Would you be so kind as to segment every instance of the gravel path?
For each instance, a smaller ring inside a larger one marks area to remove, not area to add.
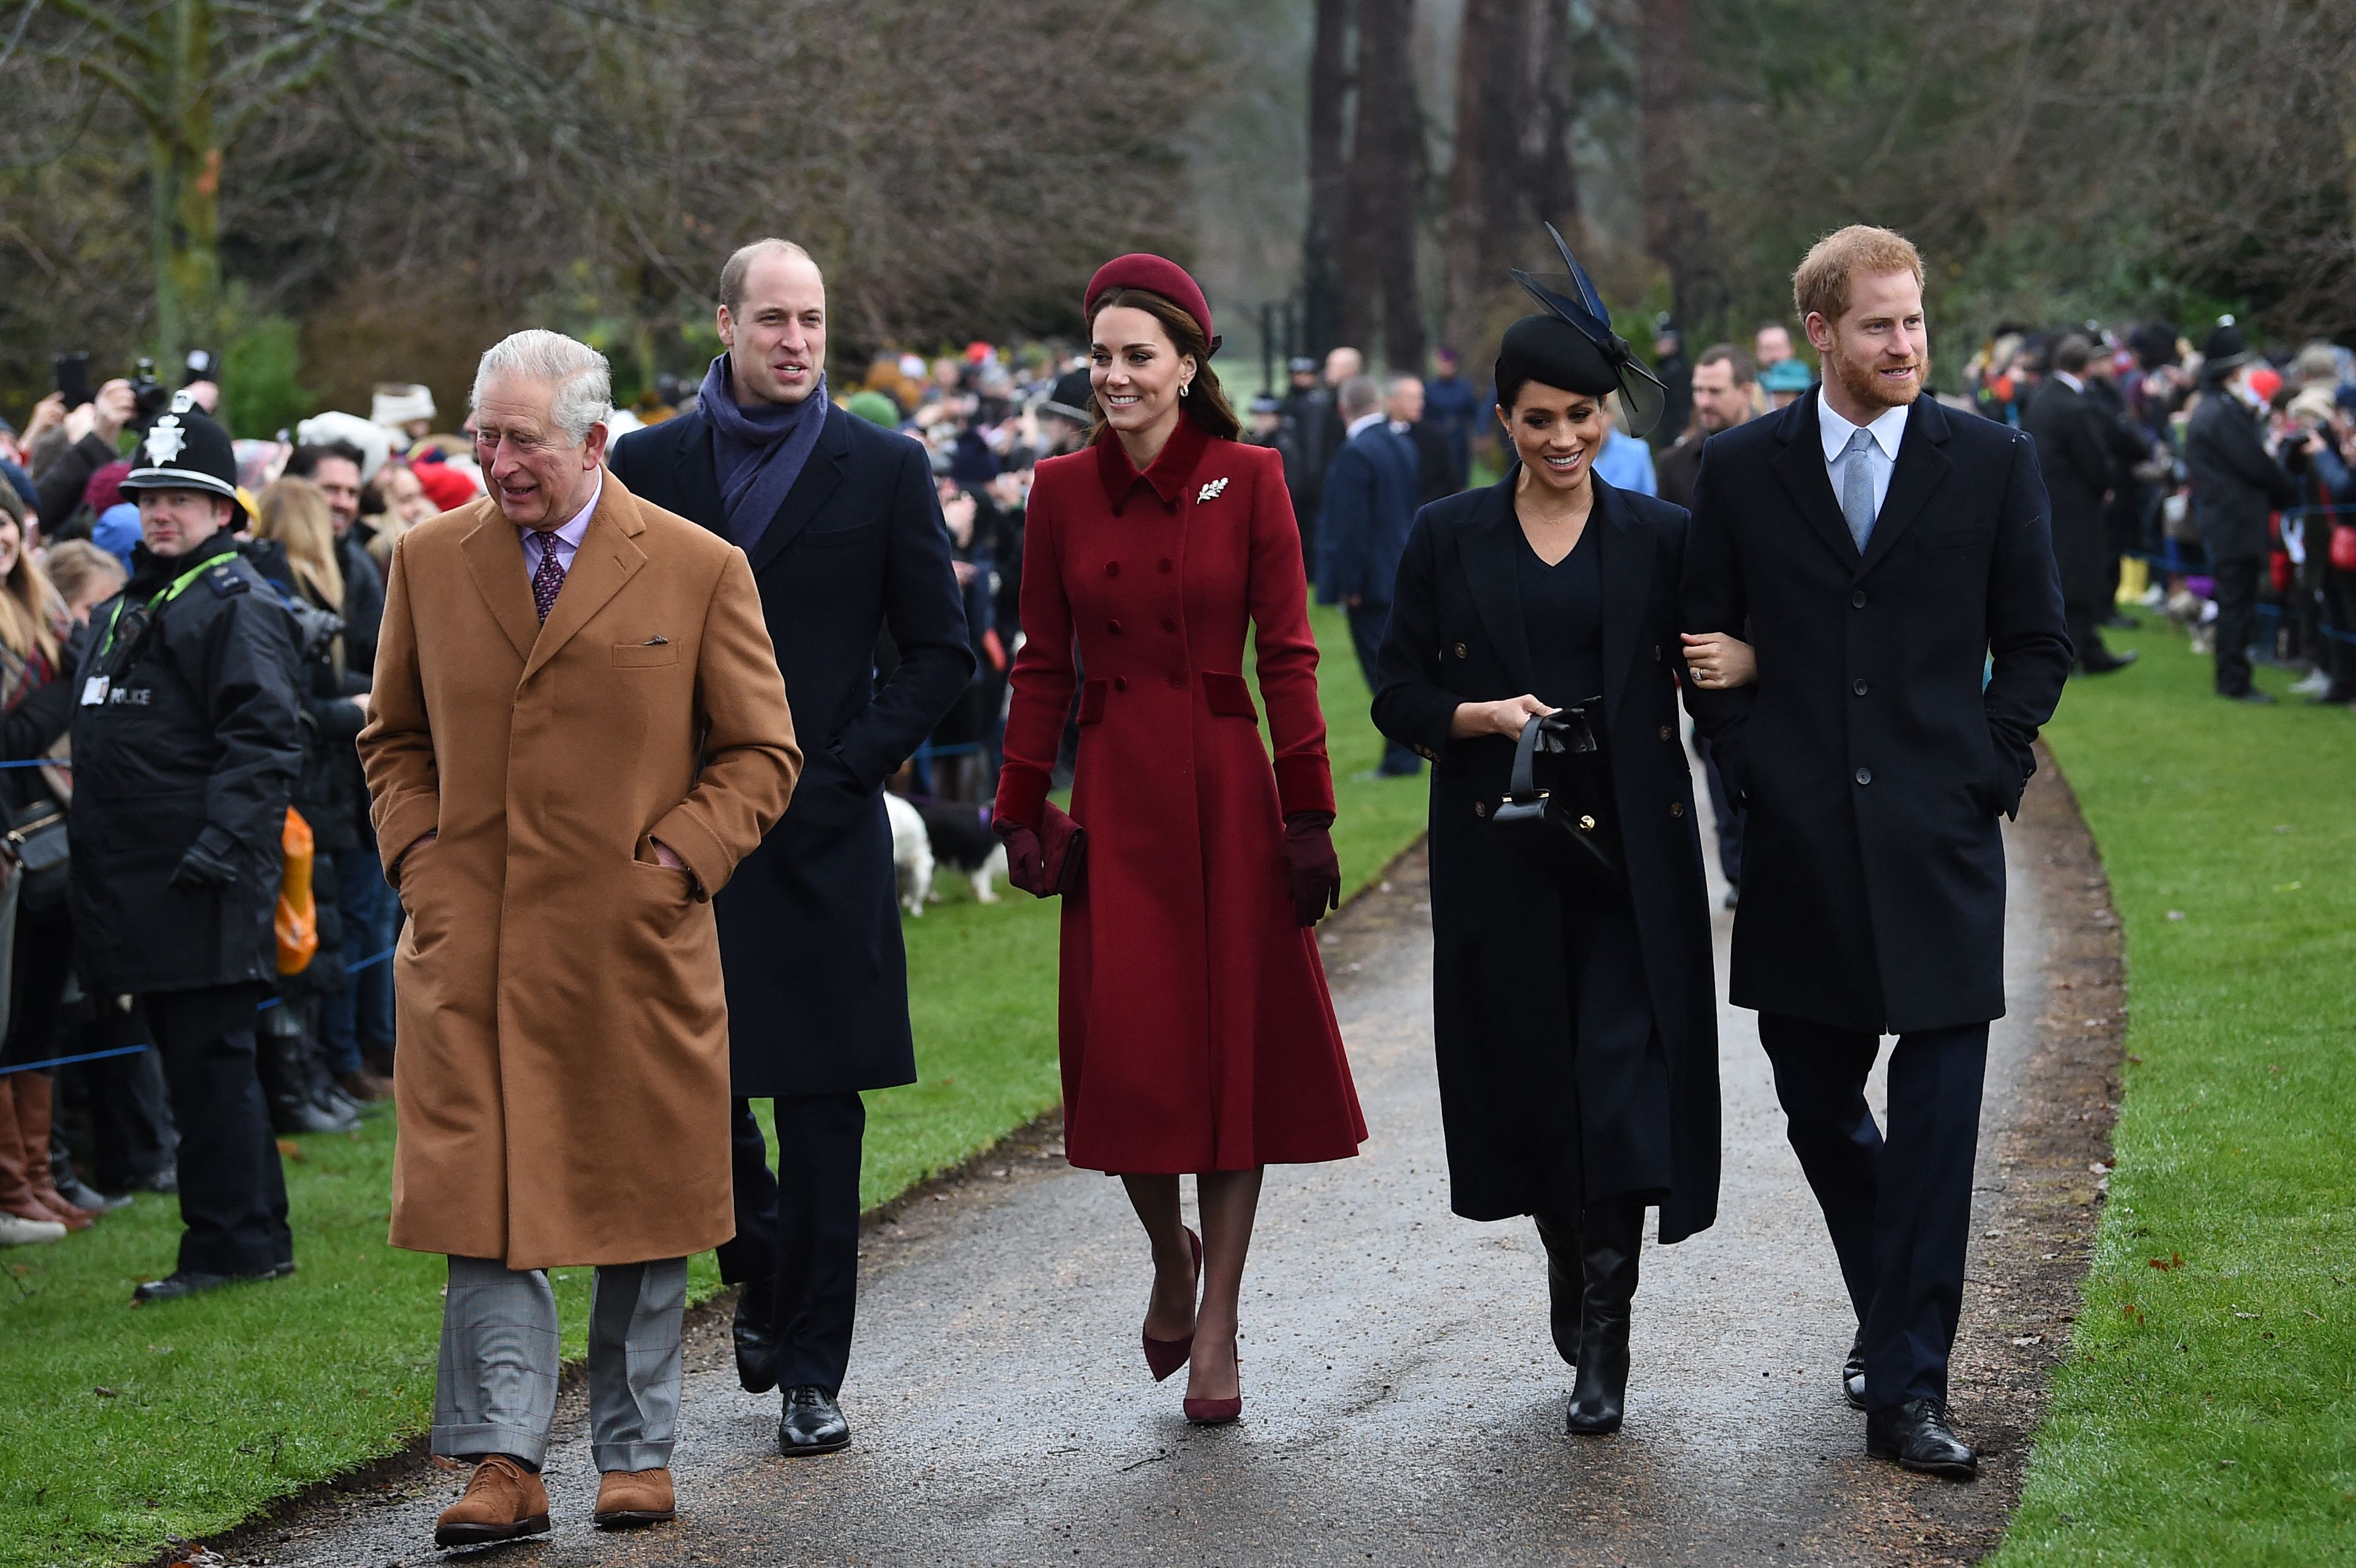
[[[1787,1146],[1750,1013],[1722,1012],[1726,1168],[1719,1223],[1676,1248],[1645,1250],[1627,1427],[1611,1440],[1569,1439],[1560,1427],[1569,1379],[1547,1336],[1542,1254],[1528,1223],[1473,1224],[1450,1215],[1430,1046],[1428,907],[1421,863],[1411,859],[1327,929],[1327,961],[1372,1135],[1358,1160],[1270,1171],[1244,1302],[1245,1420],[1224,1431],[1189,1429],[1178,1412],[1183,1376],[1152,1385],[1136,1349],[1148,1278],[1143,1245],[1117,1181],[1063,1166],[1053,1136],[1032,1138],[871,1224],[847,1412],[857,1434],[851,1451],[815,1461],[785,1461],[772,1448],[775,1403],[737,1389],[718,1315],[701,1314],[691,1337],[678,1524],[623,1537],[595,1534],[580,1390],[567,1392],[549,1466],[554,1534],[491,1554],[555,1563],[1223,1564],[1918,1563],[1971,1557],[1991,1539],[2019,1486],[2018,1409],[1986,1418],[2007,1434],[1976,1487],[1927,1482],[1864,1458],[1862,1423],[1837,1390],[1851,1323],[1822,1221]],[[411,1458],[220,1544],[230,1557],[281,1564],[391,1564],[429,1559],[432,1520],[464,1478]],[[2004,1200],[1997,1145],[2045,1101],[2023,1088],[2048,1003],[2056,873],[2011,832],[2010,1016],[1994,1033],[1981,1159],[1981,1230]],[[1990,1309],[1977,1242],[1968,1319]],[[1721,978],[1731,916],[1717,916]],[[1959,1417],[1973,1431],[1973,1399],[1959,1387]]]

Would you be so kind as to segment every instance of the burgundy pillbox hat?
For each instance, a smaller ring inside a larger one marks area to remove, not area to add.
[[[1192,316],[1201,329],[1213,355],[1220,346],[1207,301],[1198,284],[1183,268],[1162,256],[1141,252],[1120,256],[1100,266],[1090,281],[1083,299],[1084,315],[1090,315],[1092,305],[1106,293],[1123,287],[1138,288],[1165,297]]]

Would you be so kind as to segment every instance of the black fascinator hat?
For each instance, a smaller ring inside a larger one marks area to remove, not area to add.
[[[1636,357],[1629,343],[1613,331],[1609,314],[1593,284],[1553,224],[1544,226],[1567,270],[1563,274],[1536,274],[1515,268],[1510,275],[1554,318],[1572,327],[1609,370],[1612,387],[1566,387],[1600,395],[1617,389],[1627,432],[1639,438],[1650,433],[1665,411],[1666,387]]]

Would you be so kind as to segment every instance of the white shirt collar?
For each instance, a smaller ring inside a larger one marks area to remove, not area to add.
[[[1858,427],[1832,409],[1820,385],[1818,391],[1820,434],[1826,464],[1838,461],[1858,428],[1871,430],[1876,443],[1891,462],[1895,463],[1912,405],[1899,405],[1889,408],[1864,427]]]
[[[2052,372],[2053,378],[2075,392],[2083,393],[2084,385],[2082,379],[2074,375],[2058,369]]]
[[[1383,411],[1378,410],[1351,421],[1346,428],[1346,438],[1354,438],[1364,431],[1377,423],[1386,422],[1387,417]]]

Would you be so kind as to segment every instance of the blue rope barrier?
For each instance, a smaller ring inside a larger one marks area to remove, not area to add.
[[[68,1064],[139,1053],[153,1049],[152,1045],[143,1044],[136,1046],[119,1048],[34,1062],[0,1066],[0,1075],[37,1070],[45,1070]]]
[[[137,1053],[154,1048],[144,1044],[25,1063],[0,1066],[0,1075],[29,1071],[48,1069],[70,1064]],[[396,948],[389,948],[347,967],[347,974],[350,975],[389,961],[394,955]],[[284,997],[273,997],[257,1005],[257,1013],[283,1005]]]
[[[21,769],[48,767],[61,767],[71,770],[70,759],[58,758],[40,758],[36,759],[15,761],[0,761],[0,769]]]

